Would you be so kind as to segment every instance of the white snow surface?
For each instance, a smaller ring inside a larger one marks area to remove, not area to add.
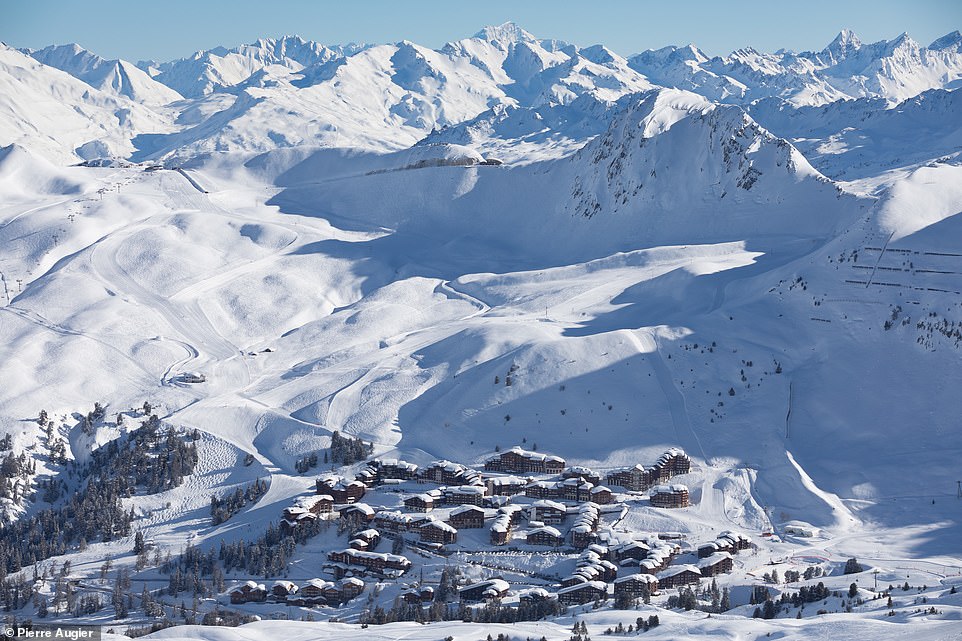
[[[658,511],[630,494],[612,532],[627,539],[639,532],[678,531],[697,544],[732,529],[762,541],[758,556],[739,555],[731,582],[742,604],[768,562],[804,569],[810,558],[837,570],[852,555],[879,569],[881,582],[924,584],[941,614],[915,614],[914,592],[900,597],[895,618],[874,601],[854,611],[757,621],[746,604],[718,616],[653,609],[664,623],[644,638],[952,638],[962,612],[962,601],[947,592],[962,568],[962,528],[956,496],[962,400],[954,390],[962,372],[962,210],[958,32],[923,48],[905,36],[867,46],[846,30],[822,52],[765,54],[748,49],[712,59],[693,46],[646,52],[627,60],[606,49],[540,39],[509,23],[434,50],[412,43],[328,47],[292,36],[203,52],[171,63],[107,61],[72,45],[25,53],[0,44],[0,430],[27,451],[42,440],[33,418],[44,408],[79,460],[119,433],[107,424],[89,438],[72,417],[102,401],[110,415],[150,401],[168,423],[201,430],[201,465],[181,488],[132,502],[145,535],[176,554],[188,531],[201,547],[257,535],[311,485],[294,464],[329,445],[334,430],[375,443],[375,454],[422,463],[443,458],[478,467],[496,450],[524,443],[596,470],[650,463],[669,447],[682,447],[693,459],[690,508]],[[178,627],[150,638],[475,639],[500,630],[517,637],[569,639],[575,618],[587,620],[593,636],[640,613],[577,611],[556,620],[512,627],[396,624],[376,630],[340,623],[261,622],[235,629]],[[254,481],[268,479],[268,495],[217,527],[207,517],[210,496]],[[307,581],[338,542],[331,531],[297,549],[289,579]],[[133,565],[128,540],[68,554],[75,572],[94,574],[108,552],[120,564]],[[553,561],[530,550],[513,557],[522,571],[544,571]],[[459,532],[459,555],[484,543],[488,530]],[[9,519],[39,508],[3,500],[0,510]],[[784,524],[810,525],[814,538],[793,537]],[[847,578],[831,575],[832,589],[848,590]],[[204,383],[182,383],[187,372],[203,373]],[[471,565],[472,580],[491,577]],[[440,564],[417,559],[430,573]]]

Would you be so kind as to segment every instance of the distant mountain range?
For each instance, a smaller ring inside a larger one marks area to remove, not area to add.
[[[625,58],[600,45],[579,47],[561,41],[537,38],[513,23],[505,23],[434,50],[405,41],[396,44],[327,46],[295,36],[262,40],[230,49],[219,47],[170,62],[107,60],[74,44],[31,50],[0,49],[0,85],[6,88],[0,107],[6,123],[0,131],[0,143],[16,142],[64,162],[107,155],[135,159],[187,158],[196,154],[227,151],[262,152],[273,148],[305,145],[386,151],[405,148],[431,135],[447,141],[478,144],[516,159],[571,153],[604,128],[609,107],[624,96],[664,87],[686,90],[716,102],[740,105],[759,119],[779,103],[794,108],[816,108],[846,100],[880,100],[871,108],[888,107],[934,89],[954,89],[962,80],[962,37],[957,30],[924,47],[903,33],[893,40],[867,44],[845,29],[823,51],[763,53],[745,48],[723,57],[709,57],[694,45],[664,47]],[[30,122],[50,116],[52,127],[37,127]],[[28,106],[37,102],[46,103],[40,113]],[[19,103],[17,98],[34,93],[35,99]],[[84,113],[83,123],[75,122],[78,111]]]

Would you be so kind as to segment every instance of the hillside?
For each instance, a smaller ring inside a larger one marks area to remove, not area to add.
[[[0,45],[0,509],[0,577],[0,603],[21,621],[50,601],[48,616],[134,629],[169,617],[184,625],[215,616],[317,619],[307,634],[333,639],[363,634],[356,624],[392,620],[376,634],[471,639],[526,612],[509,632],[569,640],[574,622],[586,620],[593,639],[644,614],[663,619],[644,637],[934,638],[953,629],[962,612],[957,487],[962,401],[951,392],[962,365],[962,187],[958,32],[922,48],[906,36],[868,45],[846,30],[821,52],[765,54],[749,48],[712,59],[692,44],[622,57],[601,45],[584,47],[537,37],[509,22],[435,49],[412,43],[328,46],[293,36],[131,66],[70,45],[25,52]],[[364,498],[388,549],[412,564],[401,576],[331,557],[347,549],[367,552],[370,523],[348,525],[340,493],[356,477],[370,479]],[[254,638],[264,634],[302,634],[301,623],[260,621],[231,631],[179,626],[151,638]],[[288,580],[323,592],[323,602],[231,598],[234,586]],[[717,577],[699,570],[700,548],[730,531],[751,537]],[[616,585],[647,567],[663,584],[647,601],[618,601]],[[672,450],[686,466],[628,488],[619,469],[643,464],[649,475]],[[577,571],[595,572],[592,598],[573,605],[561,602]],[[480,526],[460,525],[449,535],[465,497],[479,492]],[[686,608],[670,572],[693,568],[699,587]],[[452,590],[497,578],[486,606]],[[315,481],[329,473],[332,508],[308,518],[302,506],[328,496]],[[90,607],[82,611],[57,596],[67,578]],[[532,469],[500,469],[505,452],[523,452]],[[656,496],[681,487],[685,505],[660,508]],[[517,494],[471,489],[471,478],[486,487],[519,482]],[[81,536],[68,516],[101,514]],[[30,582],[30,569],[55,574],[69,562],[62,578]],[[376,476],[388,467],[421,471],[403,478]],[[416,514],[436,529],[403,531]],[[449,593],[422,604],[424,585]],[[567,480],[546,465],[562,457]],[[608,561],[577,537],[586,531]],[[728,592],[723,608],[709,577]],[[865,566],[845,574],[853,556]]]

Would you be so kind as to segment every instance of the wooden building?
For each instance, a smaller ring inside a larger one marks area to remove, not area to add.
[[[730,573],[733,568],[733,558],[731,554],[727,552],[717,552],[711,556],[701,559],[697,564],[703,577],[710,577],[724,573]]]
[[[429,494],[423,493],[404,499],[403,503],[406,509],[417,512],[428,512],[434,509],[435,505],[435,498]]]
[[[240,604],[252,602],[264,602],[267,598],[268,592],[265,585],[257,583],[253,581],[247,581],[230,590],[229,595],[232,604]]]
[[[431,520],[420,527],[419,531],[421,540],[427,542],[445,544],[455,543],[457,540],[457,534],[458,530],[450,525],[441,521]]]
[[[459,597],[461,601],[468,602],[477,602],[486,600],[503,598],[507,593],[510,585],[502,579],[498,578],[493,578],[465,586],[459,589]]]
[[[625,594],[633,598],[638,598],[643,597],[647,594],[648,596],[658,593],[659,581],[654,575],[641,573],[626,576],[615,579],[613,583],[615,596]]]
[[[316,494],[329,496],[334,504],[348,504],[357,502],[363,497],[367,489],[364,483],[356,480],[348,481],[338,476],[328,476],[317,479],[316,484]]]
[[[561,547],[564,543],[564,538],[560,531],[555,528],[548,526],[533,529],[527,534],[526,541],[529,545],[534,545],[556,547]]]
[[[467,485],[448,487],[443,488],[441,500],[442,504],[467,505],[481,506],[487,493],[487,489],[485,486]]]
[[[488,460],[485,464],[485,470],[518,473],[561,474],[565,467],[565,460],[560,457],[525,450],[519,447],[514,447]]]
[[[575,605],[587,603],[594,601],[603,600],[607,598],[607,584],[600,581],[592,581],[585,583],[581,583],[560,589],[557,593],[557,597],[559,602],[564,605]]]
[[[687,486],[679,484],[674,484],[670,485],[659,485],[652,488],[650,496],[650,503],[652,507],[665,508],[683,508],[689,506],[689,491]]]
[[[548,500],[540,500],[533,502],[530,508],[530,520],[542,522],[546,524],[553,525],[562,523],[565,519],[567,515],[567,509],[563,504]]]
[[[669,588],[698,583],[702,577],[700,568],[690,565],[680,565],[678,566],[672,566],[660,572],[656,576],[660,587],[665,589]]]
[[[451,511],[448,521],[451,525],[458,529],[474,529],[484,527],[485,511],[481,508],[474,505],[464,505]]]
[[[617,469],[609,472],[606,478],[606,484],[625,488],[632,491],[644,491],[650,488],[652,484],[652,475],[650,470],[640,465],[634,465],[636,466]]]

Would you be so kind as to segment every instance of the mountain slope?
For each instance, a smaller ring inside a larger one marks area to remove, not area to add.
[[[69,44],[24,52],[44,64],[62,70],[103,92],[128,98],[135,102],[149,106],[161,106],[182,99],[182,95],[151,78],[143,71],[127,61],[119,60],[107,60],[75,44]]]
[[[132,138],[143,131],[167,131],[171,127],[162,116],[125,98],[113,96],[95,89],[66,73],[45,65],[10,47],[0,44],[0,145],[15,143],[36,151],[57,162],[67,164],[83,159],[111,156],[125,157],[133,151]]]

